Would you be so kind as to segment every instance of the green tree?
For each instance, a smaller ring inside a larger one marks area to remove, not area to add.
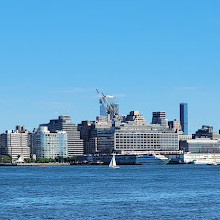
[[[0,155],[0,163],[11,163],[12,161],[11,157],[7,155]]]

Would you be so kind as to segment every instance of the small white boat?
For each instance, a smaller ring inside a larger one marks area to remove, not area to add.
[[[109,168],[120,168],[120,167],[116,165],[115,154],[113,154],[110,164],[109,163]]]

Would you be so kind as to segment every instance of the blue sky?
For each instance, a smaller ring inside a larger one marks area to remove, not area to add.
[[[220,127],[219,76],[220,62],[220,16],[219,12],[220,1],[186,0],[182,1],[168,0],[147,1],[115,0],[108,1],[98,0],[84,0],[80,1],[68,0],[61,1],[55,0],[19,0],[0,1],[0,93],[0,132],[14,128],[16,124],[24,124],[29,130],[62,114],[70,114],[74,123],[78,123],[82,120],[94,120],[99,113],[98,99],[95,87],[107,94],[117,95],[120,105],[120,114],[126,114],[133,110],[138,110],[145,116],[147,123],[151,121],[152,111],[166,110],[168,120],[179,118],[179,102],[185,102],[189,103],[189,131],[193,132],[204,124],[213,125],[216,132]]]

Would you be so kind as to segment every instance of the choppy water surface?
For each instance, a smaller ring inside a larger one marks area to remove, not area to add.
[[[148,166],[123,166],[119,169],[109,169],[108,166],[79,166],[29,167],[0,167],[0,220],[11,219],[94,219],[203,219],[220,219],[220,166],[194,165],[150,165]]]

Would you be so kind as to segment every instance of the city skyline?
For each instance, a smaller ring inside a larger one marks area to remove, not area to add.
[[[219,1],[213,1],[209,4],[205,1],[186,1],[178,4],[174,1],[166,2],[162,1],[152,2],[141,1],[138,3],[130,1],[110,2],[94,1],[76,2],[68,1],[64,4],[58,1],[48,2],[41,1],[35,2],[24,1],[20,2],[13,1],[0,3],[1,32],[0,69],[1,76],[0,97],[0,132],[13,128],[17,124],[23,124],[30,130],[47,120],[62,115],[70,115],[74,123],[79,123],[83,120],[95,120],[95,116],[99,114],[98,97],[94,88],[98,88],[106,94],[111,94],[118,97],[120,108],[120,114],[127,114],[133,110],[138,110],[150,124],[152,112],[166,111],[168,120],[179,119],[179,103],[184,102],[189,103],[189,133],[193,133],[204,124],[214,126],[215,131],[219,130],[220,120],[219,110],[220,105],[217,101],[220,63],[218,62],[219,52],[220,19],[218,9],[220,5]]]

